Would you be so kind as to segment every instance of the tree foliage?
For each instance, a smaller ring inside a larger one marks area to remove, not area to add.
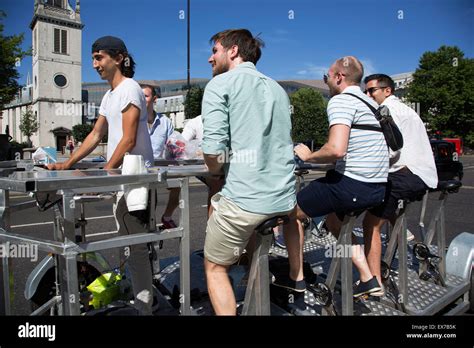
[[[315,144],[320,146],[326,143],[328,131],[328,123],[326,113],[326,107],[327,103],[323,96],[317,91],[311,88],[302,88],[290,95],[290,100],[293,112],[292,119],[292,136],[294,142],[300,142],[310,140],[314,140]]]
[[[24,51],[20,48],[23,41],[23,34],[10,36],[3,36],[4,26],[2,21],[6,16],[5,12],[0,10],[0,110],[3,110],[6,105],[13,101],[20,87],[17,81],[19,74],[17,70],[17,67],[25,56],[31,53],[28,51]]]
[[[463,52],[456,46],[442,46],[435,52],[426,52],[421,56],[418,67],[413,76],[413,80],[408,87],[407,100],[412,103],[418,103],[422,120],[429,123],[429,128],[433,131],[441,131],[444,136],[462,136],[466,145],[474,146],[474,120],[472,114],[474,107],[474,59],[465,58]]]
[[[184,104],[185,118],[188,119],[196,117],[201,115],[202,102],[204,91],[200,86],[192,86],[186,95],[186,98]]]
[[[83,142],[87,136],[92,130],[93,126],[89,124],[77,124],[72,127],[72,134],[76,142]]]
[[[22,115],[20,122],[19,128],[23,135],[24,134],[28,139],[28,143],[31,148],[32,144],[30,137],[32,135],[38,131],[39,125],[35,115],[34,114],[31,109],[31,107],[28,107],[27,109]]]

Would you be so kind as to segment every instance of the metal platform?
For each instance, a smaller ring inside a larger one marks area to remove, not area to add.
[[[407,313],[413,315],[433,315],[438,313],[448,306],[450,304],[454,302],[469,290],[470,284],[467,280],[451,275],[447,274],[447,287],[443,287],[432,282],[420,280],[416,271],[410,270],[408,274],[408,302],[406,306]],[[393,302],[386,295],[382,299],[383,303],[394,306]],[[394,280],[398,287],[399,281],[398,276],[394,276]]]

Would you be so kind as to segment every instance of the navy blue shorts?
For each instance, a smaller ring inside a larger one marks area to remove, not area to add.
[[[323,216],[333,212],[337,214],[338,218],[342,221],[344,214],[357,210],[363,210],[380,205],[384,200],[386,183],[368,183],[359,181],[343,175],[333,170],[329,170],[325,177],[313,181],[297,194],[297,201],[298,205],[308,217],[312,217]]]
[[[428,188],[421,178],[414,174],[406,167],[394,173],[389,173],[387,187],[384,202],[379,206],[369,210],[374,216],[385,219],[392,219],[396,217],[399,200],[410,200],[408,201],[420,200],[426,192]]]

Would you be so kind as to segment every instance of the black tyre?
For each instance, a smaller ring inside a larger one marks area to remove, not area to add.
[[[35,293],[30,300],[31,308],[32,312],[40,307],[56,295],[55,272],[55,268],[50,268],[45,274],[41,280]],[[80,261],[78,262],[79,292],[86,291],[86,286],[102,274],[97,269],[86,262]],[[45,316],[58,314],[57,307],[53,307],[53,309],[44,313]]]

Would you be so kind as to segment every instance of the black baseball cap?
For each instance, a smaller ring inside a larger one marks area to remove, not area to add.
[[[111,36],[105,36],[98,39],[93,43],[92,48],[92,53],[97,52],[101,50],[116,50],[122,52],[127,52],[127,49],[124,42],[119,38]]]

